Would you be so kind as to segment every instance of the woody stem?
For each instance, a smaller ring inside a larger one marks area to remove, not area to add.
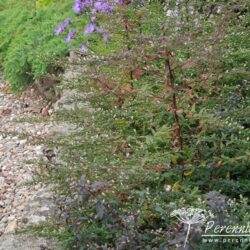
[[[173,92],[172,96],[173,110],[175,121],[177,125],[178,129],[177,134],[178,132],[178,139],[180,144],[180,148],[181,150],[183,149],[183,145],[182,132],[181,126],[178,114],[177,113],[177,99],[176,95],[175,80],[173,70],[171,66],[170,57],[170,53],[167,53],[167,57],[165,62],[166,66],[166,70],[168,71],[168,76],[170,85]]]

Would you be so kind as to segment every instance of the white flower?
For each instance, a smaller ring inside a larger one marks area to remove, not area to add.
[[[187,242],[190,231],[191,225],[194,224],[202,224],[206,221],[208,216],[205,214],[207,213],[205,210],[197,208],[190,207],[188,208],[183,208],[175,210],[170,214],[170,216],[175,217],[181,222],[188,225],[188,229],[186,237],[184,244],[184,248],[185,247]]]
[[[165,184],[164,186],[164,190],[168,192],[171,191],[171,187],[172,189],[171,185],[169,185]]]

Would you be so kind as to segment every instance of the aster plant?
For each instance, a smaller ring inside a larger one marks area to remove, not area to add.
[[[103,0],[75,0],[75,1],[72,7],[73,11],[76,15],[83,16],[81,15],[88,16],[90,20],[90,22],[86,24],[84,28],[83,35],[86,36],[92,33],[96,33],[101,35],[102,36],[104,41],[106,42],[110,39],[110,34],[106,31],[99,25],[98,24],[97,15],[100,13],[107,15],[111,13],[114,9],[116,5],[121,4],[119,1]],[[57,28],[55,30],[55,35],[59,35],[62,33],[67,31],[67,28],[71,22],[69,18],[67,18],[63,23],[59,24]],[[70,43],[73,38],[74,38],[78,31],[74,30],[69,32],[66,38],[66,43]],[[85,49],[86,51],[86,46]]]

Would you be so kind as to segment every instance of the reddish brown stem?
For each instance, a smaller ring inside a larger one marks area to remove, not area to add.
[[[128,42],[130,37],[129,34],[129,20],[127,15],[124,15],[123,18],[123,20],[125,28],[125,37]],[[133,79],[133,70],[130,70],[129,75],[130,80],[132,81]],[[128,51],[131,50],[131,46],[130,48],[129,44],[127,44],[127,49]],[[130,3],[131,2],[126,2],[125,5],[129,5]],[[132,82],[131,83],[132,85]]]
[[[175,80],[173,71],[170,60],[171,53],[167,53],[167,57],[165,63],[166,68],[168,75],[168,79],[170,80],[166,83],[169,84],[170,84],[172,92],[172,96],[173,112],[176,124],[177,124],[177,132],[178,140],[180,144],[180,148],[182,151],[183,147],[182,130],[179,118],[177,111],[177,101],[175,84]]]

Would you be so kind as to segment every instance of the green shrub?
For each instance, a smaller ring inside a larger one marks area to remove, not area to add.
[[[46,74],[48,70],[56,66],[61,57],[66,56],[71,45],[67,45],[63,39],[54,35],[54,31],[58,24],[71,14],[72,0],[63,1],[60,3],[50,3],[43,7],[36,9],[34,5],[34,1],[13,1],[9,0],[0,6],[0,35],[1,39],[0,44],[0,61],[2,61],[5,79],[10,81],[12,91],[17,92],[21,90],[36,79]],[[80,44],[79,40],[74,43],[76,44]],[[72,19],[75,21],[76,17]]]

